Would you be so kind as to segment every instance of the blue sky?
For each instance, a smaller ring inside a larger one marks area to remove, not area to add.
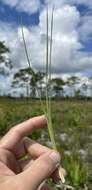
[[[21,68],[26,67],[27,64],[21,34],[20,20],[21,14],[23,19],[23,24],[26,42],[29,50],[31,53],[31,57],[34,68],[39,70],[43,69],[43,62],[45,42],[44,37],[46,34],[46,27],[45,23],[46,17],[46,10],[47,4],[49,9],[49,19],[51,16],[51,6],[55,5],[54,15],[53,50],[53,64],[52,68],[54,74],[58,75],[62,74],[65,78],[70,75],[75,74],[81,77],[87,77],[91,73],[92,67],[92,0],[87,1],[85,0],[37,0],[0,0],[0,40],[5,42],[5,43],[10,49],[12,54],[8,55],[12,61],[14,65],[13,72],[8,80],[7,85],[11,82],[14,72]]]
[[[1,0],[0,3],[0,19],[1,21],[6,23],[6,22],[11,24],[12,23],[17,27],[19,24],[20,26],[20,19],[21,15],[23,19],[23,24],[26,26],[38,25],[39,23],[39,18],[40,12],[42,7],[35,12],[34,13],[30,13],[26,11],[26,12],[23,10],[20,11],[16,10],[16,7],[9,6],[11,5],[8,3],[6,3],[10,1],[5,1]],[[82,3],[76,4],[76,0],[73,4],[73,6],[75,6],[79,12],[81,16],[82,17],[88,15],[92,16],[92,7],[89,6],[89,3],[88,5],[84,3]],[[92,52],[92,32],[90,35],[90,39],[84,42],[83,40],[82,42],[84,46],[82,49],[82,51]],[[43,7],[43,5],[45,6],[44,0],[40,0],[40,2]],[[80,22],[79,24],[81,24]]]
[[[34,25],[39,23],[39,11],[36,11],[38,12],[31,14],[33,15],[30,15],[24,12],[18,12],[15,8],[11,8],[11,7],[1,2],[0,3],[0,20],[4,22],[13,23],[16,25],[19,25],[21,15],[23,18],[24,25],[28,26],[29,25]]]

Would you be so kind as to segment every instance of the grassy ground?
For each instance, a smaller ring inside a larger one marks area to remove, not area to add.
[[[52,101],[52,113],[54,130],[58,148],[62,155],[62,163],[65,168],[66,168],[67,172],[66,183],[70,185],[76,189],[77,190],[85,190],[92,189],[92,102],[90,101],[72,101],[66,100],[64,101]],[[0,136],[4,135],[7,130],[16,124],[25,120],[31,117],[42,114],[40,103],[38,100],[27,100],[25,99],[17,100],[1,98],[0,101]],[[34,133],[32,136],[33,139],[35,139],[48,146],[51,146],[51,144],[48,137],[48,133],[47,130],[39,131]]]

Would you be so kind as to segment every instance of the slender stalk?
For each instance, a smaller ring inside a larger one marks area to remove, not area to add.
[[[46,108],[47,112],[46,110],[47,114],[46,112],[48,118],[48,109],[49,111],[48,102],[48,77],[49,63],[49,59],[47,58],[49,58],[48,54],[49,50],[48,37],[48,7],[47,9],[46,22],[47,29],[46,30]]]
[[[21,19],[21,23],[22,37],[24,45],[25,51],[26,56],[29,67],[30,70],[34,81],[35,83],[35,73],[31,66],[31,61],[30,61],[28,52],[26,43],[24,33],[22,21],[22,16]],[[46,115],[46,110],[44,109],[44,105],[43,104],[40,96],[39,96],[40,98],[40,102],[43,113]],[[39,92],[37,88],[38,96],[39,94]]]
[[[57,147],[56,145],[54,132],[53,128],[52,119],[51,102],[51,98],[48,93],[48,83],[51,84],[51,73],[52,57],[52,49],[53,33],[53,18],[54,6],[52,10],[51,25],[51,33],[50,48],[50,53],[49,55],[49,50],[48,35],[48,8],[47,11],[47,41],[46,45],[47,43],[46,48],[47,52],[46,53],[46,102],[47,108],[48,124],[48,128],[50,139],[53,145],[53,149],[57,151]],[[62,183],[65,183],[64,172],[64,170],[60,165],[59,170],[59,175]],[[49,57],[49,62],[48,60]]]
[[[49,120],[48,129],[49,127],[50,138],[53,145],[53,149],[57,150],[56,144],[55,141],[55,137],[53,127],[52,121],[52,117],[51,102],[51,96],[49,93],[49,97],[47,98],[49,98],[48,103],[49,110],[48,111],[49,115],[48,113]],[[50,47],[49,58],[49,62],[48,77],[49,89],[51,89],[51,85],[50,87],[51,83],[51,72],[52,58],[52,48],[53,34],[53,20],[54,6],[52,10],[51,23],[51,30],[50,43]]]
[[[53,26],[54,12],[54,6],[53,6],[51,20],[51,30],[50,43],[50,56],[49,69],[49,81],[51,81],[51,72],[52,58],[52,49],[53,43],[52,45],[53,41]]]
[[[32,75],[35,75],[35,73],[32,68],[31,65],[31,61],[30,61],[27,49],[27,47],[24,34],[22,20],[22,16],[21,18],[21,28],[23,41],[26,55],[29,67],[32,73]]]

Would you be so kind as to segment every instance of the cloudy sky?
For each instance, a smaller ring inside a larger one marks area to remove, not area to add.
[[[27,63],[23,45],[23,40],[22,40],[20,19],[22,15],[25,38],[32,63],[32,64],[35,69],[42,70],[45,64],[45,46],[46,24],[46,8],[48,5],[49,11],[49,22],[51,18],[51,9],[53,5],[55,6],[54,15],[54,20],[53,43],[53,54],[52,58],[53,62],[52,70],[54,74],[65,77],[72,75],[70,74],[75,74],[87,80],[87,77],[92,74],[92,0],[33,0],[0,0],[0,41],[5,41],[5,44],[10,48],[11,52],[9,56],[12,61],[14,69],[11,74],[7,79],[0,76],[0,85],[4,92],[7,89],[9,92],[10,85],[12,78],[12,73],[19,69],[27,66]]]

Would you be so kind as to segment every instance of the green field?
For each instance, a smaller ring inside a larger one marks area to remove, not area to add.
[[[53,123],[55,134],[57,145],[62,157],[62,163],[64,167],[67,171],[66,183],[70,185],[76,189],[77,190],[88,190],[88,189],[92,190],[92,102],[90,101],[75,101],[66,100],[62,101],[52,101],[52,115]],[[39,100],[14,99],[0,98],[0,136],[2,137],[9,129],[10,128],[16,124],[21,122],[31,117],[36,116],[42,114],[41,108]],[[35,139],[39,142],[46,145],[51,147],[51,144],[49,140],[47,129],[43,129],[33,133],[32,138]]]

